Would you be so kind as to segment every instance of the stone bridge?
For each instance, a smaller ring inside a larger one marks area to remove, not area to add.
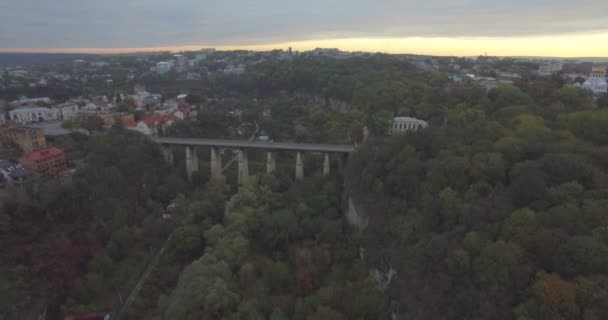
[[[280,143],[274,142],[258,142],[233,140],[191,138],[181,138],[159,137],[154,139],[155,142],[161,145],[161,149],[165,158],[168,162],[173,163],[173,154],[169,146],[181,146],[185,147],[186,157],[186,169],[189,180],[193,178],[194,173],[198,172],[198,157],[195,148],[200,147],[207,147],[211,149],[211,177],[213,180],[222,178],[222,162],[220,149],[230,149],[237,150],[238,166],[238,182],[240,186],[249,177],[249,169],[247,152],[251,150],[259,150],[267,153],[266,172],[271,173],[276,170],[276,152],[296,152],[295,176],[297,180],[304,178],[304,166],[302,158],[302,152],[320,153],[324,154],[324,158],[323,171],[326,176],[330,174],[330,155],[337,155],[340,161],[356,149],[351,145],[327,144]]]

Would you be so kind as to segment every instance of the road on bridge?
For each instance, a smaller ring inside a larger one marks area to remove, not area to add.
[[[203,146],[229,148],[257,149],[268,150],[298,151],[313,152],[344,153],[352,153],[355,149],[354,145],[343,144],[316,144],[294,143],[260,142],[256,142],[241,140],[204,139],[202,138],[180,138],[160,137],[154,139],[157,143],[167,145]]]

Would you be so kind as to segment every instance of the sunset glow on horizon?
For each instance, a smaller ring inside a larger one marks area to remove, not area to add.
[[[493,56],[529,56],[570,58],[575,57],[608,57],[608,33],[598,33],[594,34],[562,35],[527,37],[417,37],[395,38],[354,38],[310,40],[253,45],[196,45],[118,48],[0,48],[0,52],[59,53],[86,53],[111,54],[141,52],[172,51],[195,51],[205,47],[213,47],[219,50],[245,50],[260,51],[292,48],[299,51],[305,51],[317,48],[338,48],[344,51],[354,51],[377,52],[396,54],[408,54],[450,56],[474,56],[487,54]]]

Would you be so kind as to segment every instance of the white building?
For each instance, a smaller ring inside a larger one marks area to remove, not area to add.
[[[608,83],[606,80],[606,69],[602,67],[603,68],[594,68],[588,80],[585,81],[582,86],[584,88],[592,91],[595,95],[599,95],[603,94],[608,93]]]
[[[51,99],[47,97],[35,98],[30,98],[22,97],[18,100],[13,101],[9,104],[11,107],[26,106],[32,105],[39,104],[37,105],[44,104],[48,104],[53,103]]]
[[[153,130],[144,122],[142,121],[140,121],[131,126],[127,126],[127,129],[139,132],[145,135],[151,135],[153,134]]]
[[[25,124],[41,122],[50,121],[55,121],[60,119],[60,111],[56,109],[47,108],[39,107],[30,107],[28,108],[20,108],[9,111],[9,119],[17,123],[21,124]]]
[[[75,118],[78,116],[79,108],[77,104],[71,103],[65,103],[53,107],[58,110],[59,110],[61,120],[70,120]]]
[[[156,65],[156,72],[159,74],[163,74],[167,73],[171,70],[171,66],[169,62],[161,61],[163,62],[158,62]]]
[[[395,117],[392,126],[389,130],[389,134],[397,134],[409,131],[414,131],[425,128],[429,125],[426,121],[410,117]]]
[[[182,71],[185,69],[186,65],[186,58],[184,55],[178,54],[176,54],[173,56],[175,60],[175,66],[176,70],[181,71]]]
[[[563,68],[563,62],[555,60],[550,60],[552,61],[547,61],[540,66],[538,72],[539,74],[544,75],[550,75],[554,73],[560,72]]]
[[[246,68],[244,64],[240,64],[237,66],[235,66],[231,64],[226,67],[223,72],[228,75],[240,75],[244,73],[245,73]]]

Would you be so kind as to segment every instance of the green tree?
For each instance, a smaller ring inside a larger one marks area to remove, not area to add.
[[[86,116],[82,118],[81,117],[79,126],[83,128],[89,132],[90,135],[94,132],[103,130],[104,123],[103,119],[97,116]]]

